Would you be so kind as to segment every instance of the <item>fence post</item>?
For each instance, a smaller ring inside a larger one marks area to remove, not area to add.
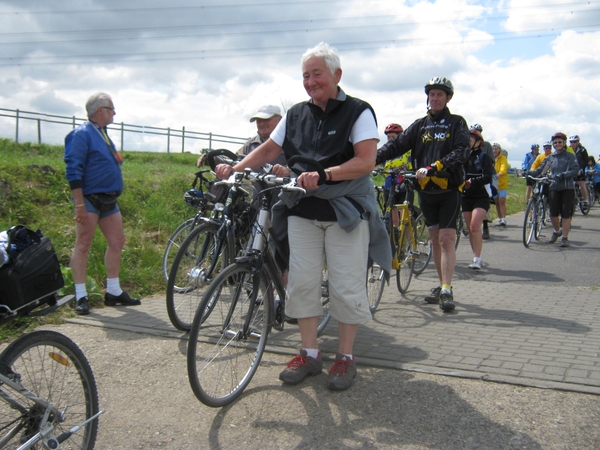
[[[75,129],[76,125],[76,118],[74,115],[73,117],[72,120],[73,118],[72,125],[73,129]]]
[[[123,151],[124,145],[123,147],[124,139],[124,124],[125,123],[121,122],[121,128],[120,145],[120,150]]]
[[[168,136],[167,145],[167,154],[170,154],[170,136],[171,138],[170,131],[170,127],[168,127],[167,130],[167,138]]]
[[[184,149],[185,133],[185,126],[183,126],[182,129],[182,153],[184,153]]]
[[[41,144],[41,122],[39,118],[37,120],[38,138],[38,144]]]
[[[16,113],[16,127],[15,142],[18,143],[19,141],[19,111],[17,108]]]
[[[212,150],[212,132],[209,132],[209,150]]]

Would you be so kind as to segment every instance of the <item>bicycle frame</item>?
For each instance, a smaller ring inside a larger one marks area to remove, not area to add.
[[[411,219],[412,215],[410,208],[409,209],[410,204],[407,200],[403,203],[394,205],[394,208],[398,210],[401,214],[400,219],[400,232],[397,243],[395,240],[395,236],[391,236],[394,244],[398,244],[399,242],[403,242],[404,237],[408,231],[413,248],[417,248],[417,244],[413,224]],[[394,254],[392,261],[392,268],[396,270],[400,268],[401,263],[398,259],[398,255]],[[411,251],[410,254],[406,255],[403,261],[407,261],[410,259],[416,259],[419,255],[419,251]]]

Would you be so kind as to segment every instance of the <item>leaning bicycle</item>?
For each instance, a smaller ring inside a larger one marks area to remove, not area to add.
[[[305,192],[293,180],[249,171],[242,173],[233,173],[229,179],[240,181],[246,179],[261,183],[264,187],[260,195],[261,206],[253,226],[254,233],[251,248],[248,253],[220,272],[207,289],[195,315],[189,338],[187,357],[188,375],[192,389],[197,398],[207,406],[216,407],[227,405],[239,397],[250,382],[259,365],[271,329],[282,331],[288,319],[285,315],[286,290],[283,281],[284,263],[279,256],[286,251],[270,232],[270,218],[269,201],[264,194],[273,189],[280,189],[289,192]],[[329,319],[329,303],[324,301],[319,329],[323,329]],[[321,178],[325,180],[325,173],[320,168]],[[291,168],[294,162],[292,157],[288,162]],[[295,157],[301,162],[307,159]],[[211,314],[204,313],[210,309]]]

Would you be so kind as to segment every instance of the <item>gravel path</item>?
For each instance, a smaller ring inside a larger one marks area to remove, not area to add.
[[[600,448],[600,396],[523,387],[473,380],[359,366],[359,376],[353,388],[345,392],[329,392],[324,385],[324,375],[314,377],[295,387],[282,386],[276,377],[289,357],[266,353],[255,377],[240,400],[226,408],[212,409],[204,406],[193,396],[187,378],[184,341],[91,326],[67,324],[43,327],[63,332],[77,342],[90,360],[98,382],[101,407],[108,411],[101,417],[97,449],[145,449],[154,448],[177,449],[379,449],[585,449]]]

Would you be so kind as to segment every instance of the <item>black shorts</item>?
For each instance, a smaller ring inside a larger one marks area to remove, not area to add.
[[[559,217],[567,219],[571,218],[574,211],[573,208],[573,204],[575,197],[575,189],[566,189],[568,190],[557,191],[551,190],[549,194],[549,208],[551,217]]]
[[[448,228],[452,229],[456,229],[456,224],[459,214],[461,214],[461,200],[462,194],[458,191],[426,191],[428,192],[419,191],[419,204],[425,219],[426,224],[429,228],[438,225],[440,229]]]
[[[536,182],[537,181],[530,179],[532,178],[526,177],[526,186],[534,186]]]
[[[462,212],[472,212],[474,209],[479,208],[483,209],[486,211],[488,211],[490,207],[490,197],[481,197],[473,198],[462,196]]]

